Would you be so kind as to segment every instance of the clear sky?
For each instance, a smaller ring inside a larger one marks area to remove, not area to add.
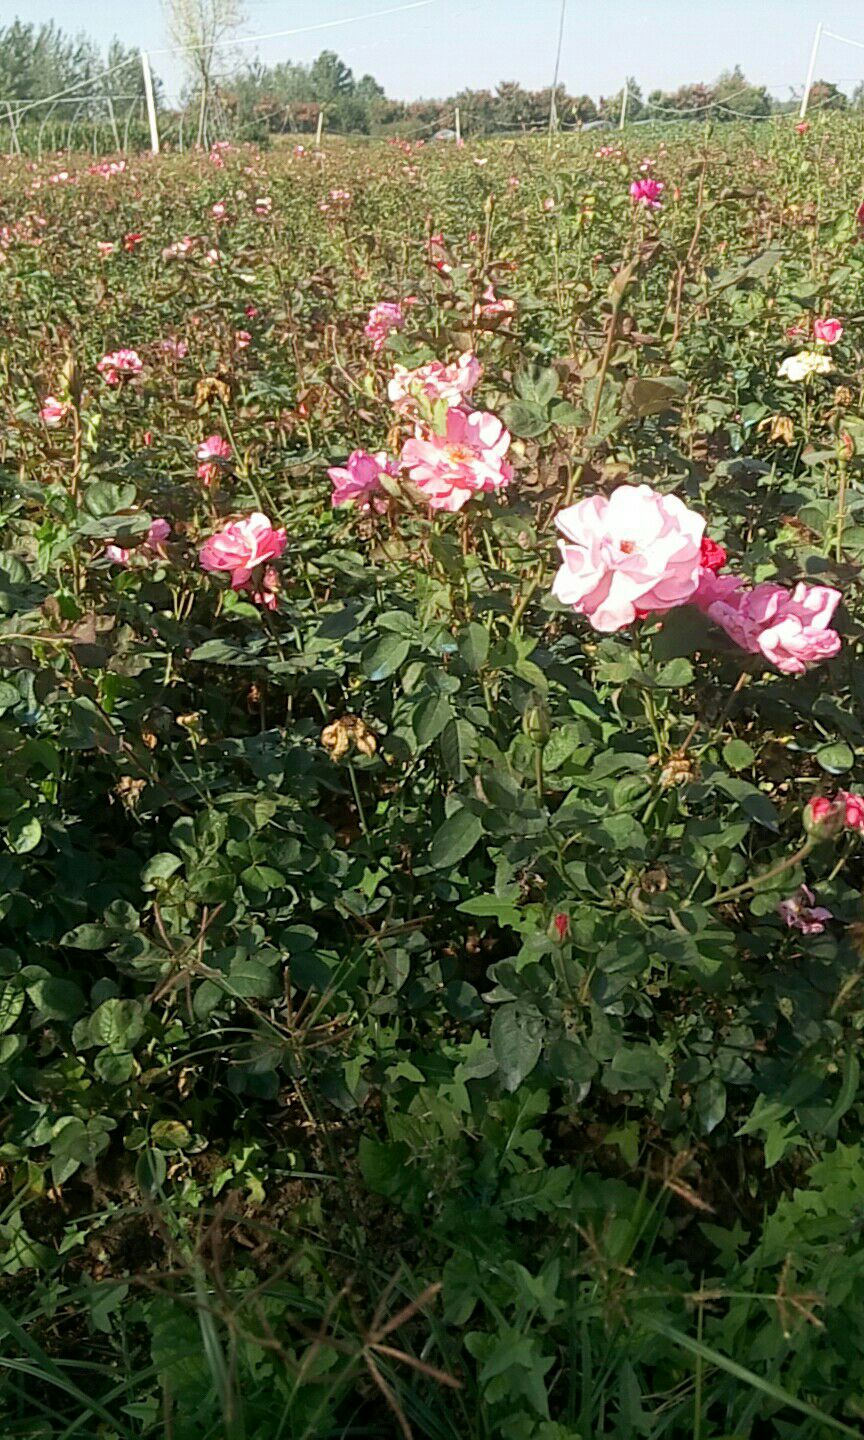
[[[688,81],[709,80],[740,62],[749,76],[782,98],[803,81],[816,21],[821,19],[828,29],[864,42],[864,0],[568,0],[560,78],[571,93],[606,94],[617,92],[626,74],[633,74],[646,92],[658,85],[666,90]],[[423,8],[267,42],[257,48],[262,60],[311,60],[323,47],[335,49],[358,75],[370,70],[394,98],[451,94],[464,86],[492,88],[500,79],[514,79],[533,89],[551,83],[561,0],[434,0]],[[0,0],[0,24],[19,16],[35,22],[52,19],[66,30],[85,30],[104,45],[115,33],[127,44],[159,51],[170,43],[159,0]],[[406,0],[243,0],[246,22],[239,34],[252,35],[344,19],[396,5]],[[843,81],[847,90],[864,74],[864,50],[824,41],[816,77]],[[152,62],[173,97],[182,79],[182,66],[176,57],[158,56]],[[257,47],[249,45],[235,53],[251,58]]]

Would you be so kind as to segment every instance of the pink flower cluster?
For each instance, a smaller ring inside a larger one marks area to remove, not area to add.
[[[383,490],[380,478],[384,474],[396,478],[400,474],[398,463],[383,451],[372,453],[359,449],[351,453],[343,467],[331,467],[327,473],[334,487],[331,499],[332,506],[336,508],[352,502],[361,510],[375,509],[380,511],[386,508],[386,498],[382,498]]]
[[[143,370],[143,363],[139,355],[133,350],[124,348],[105,354],[99,361],[96,368],[108,385],[113,387],[119,385],[125,380],[132,379]]]
[[[200,565],[208,572],[229,572],[231,577],[231,587],[235,590],[246,590],[254,602],[270,610],[277,608],[278,574],[267,562],[280,557],[285,547],[287,537],[284,528],[275,529],[267,517],[259,512],[253,512],[250,516],[228,524],[204,543],[199,552]]]
[[[632,180],[629,190],[632,203],[636,206],[640,205],[652,210],[660,210],[662,202],[661,198],[665,188],[664,183],[648,176]]]
[[[389,302],[383,301],[375,304],[370,310],[364,330],[365,336],[372,341],[372,347],[375,354],[382,349],[390,333],[404,330],[405,318],[402,306],[399,302]]]
[[[852,792],[841,790],[833,799],[826,796],[817,796],[812,798],[805,807],[804,822],[807,831],[818,838],[830,838],[837,834],[844,828],[864,835],[864,797]]]
[[[431,404],[444,400],[449,407],[461,406],[482,378],[483,367],[472,351],[462,353],[457,360],[450,365],[434,360],[412,371],[398,364],[394,368],[394,374],[388,384],[388,396],[395,409],[401,413],[414,413],[419,399],[424,398]]]
[[[618,487],[609,499],[600,495],[588,497],[559,513],[555,523],[566,539],[559,541],[562,562],[551,587],[556,598],[588,618],[595,629],[606,634],[620,630],[645,615],[661,613],[689,602],[695,604],[746,652],[760,655],[783,673],[798,675],[837,653],[842,641],[830,625],[841,594],[832,588],[799,583],[792,591],[768,581],[748,589],[739,576],[720,574],[727,553],[704,535],[705,521],[673,495],[662,496],[644,485]]]
[[[465,352],[451,365],[435,360],[413,371],[397,365],[387,391],[397,412],[415,418],[415,435],[404,442],[398,462],[383,453],[353,452],[344,466],[331,468],[328,472],[334,487],[333,506],[356,502],[361,508],[382,510],[386,507],[378,495],[383,474],[395,477],[403,470],[433,511],[458,512],[473,495],[501,490],[510,483],[513,471],[506,457],[510,444],[510,435],[496,415],[469,407],[468,398],[482,375],[482,367],[473,352]],[[433,423],[432,410],[443,403],[447,412],[442,418],[439,410]]]

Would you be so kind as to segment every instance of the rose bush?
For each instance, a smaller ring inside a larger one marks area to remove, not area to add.
[[[90,157],[4,159],[0,631],[0,1037],[4,1104],[0,1409],[9,1434],[150,1436],[391,1434],[541,1440],[858,1434],[861,1419],[862,967],[862,353],[861,133],[849,118],[816,116],[802,135],[782,116],[774,128],[635,132],[599,149],[589,135],[452,147],[229,148],[92,165]]]

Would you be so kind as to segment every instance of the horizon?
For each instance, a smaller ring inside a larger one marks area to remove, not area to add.
[[[446,98],[463,89],[492,90],[503,81],[515,81],[530,91],[546,88],[552,81],[561,7],[558,0],[413,0],[414,8],[370,18],[370,13],[398,6],[401,0],[324,0],[314,10],[296,0],[244,0],[245,21],[236,34],[239,42],[286,28],[302,33],[226,49],[226,69],[248,61],[309,63],[322,49],[334,49],[357,77],[372,73],[392,100],[410,101]],[[637,81],[645,95],[655,89],[673,91],[685,84],[713,81],[739,64],[749,82],[764,86],[775,99],[786,100],[803,87],[816,21],[862,45],[860,50],[826,37],[821,46],[814,78],[832,81],[849,93],[864,76],[864,17],[856,0],[827,0],[818,15],[809,0],[727,0],[701,15],[685,0],[606,0],[601,11],[588,12],[574,0],[567,0],[559,79],[569,95],[607,96],[618,92],[628,74]],[[118,28],[116,4],[103,0],[28,0],[26,11],[0,0],[0,23],[54,24],[68,34],[86,34],[104,52],[112,38],[151,53],[153,69],[162,81],[167,105],[177,100],[183,84],[182,56],[162,53],[171,43],[160,0],[143,0]]]

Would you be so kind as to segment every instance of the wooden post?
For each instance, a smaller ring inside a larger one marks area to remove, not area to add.
[[[455,108],[455,126],[456,140],[457,144],[461,144],[461,123],[460,108],[457,104]]]
[[[318,117],[315,141],[315,148],[320,150],[322,137],[324,118],[323,108],[319,108],[319,113]]]

